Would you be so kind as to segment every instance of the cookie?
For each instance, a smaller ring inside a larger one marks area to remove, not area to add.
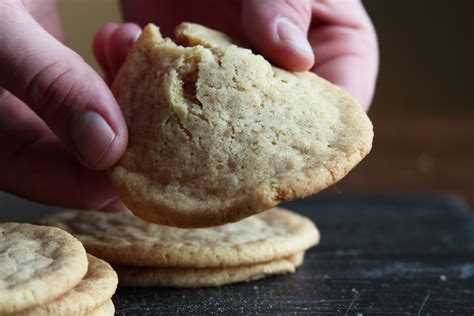
[[[91,255],[88,255],[89,266],[86,274],[78,285],[54,301],[43,305],[39,305],[29,309],[21,311],[19,315],[25,316],[58,315],[81,316],[95,311],[103,305],[107,303],[115,292],[118,281],[117,274],[108,263]]]
[[[110,298],[107,302],[93,311],[85,315],[90,316],[113,316],[115,313],[115,307],[111,299]]]
[[[300,253],[286,258],[278,259],[272,261],[243,266],[216,268],[153,268],[114,266],[119,276],[119,280],[120,286],[160,287],[168,287],[187,288],[220,286],[235,283],[255,280],[278,274],[292,273],[303,261],[304,253]]]
[[[109,177],[126,205],[138,216],[150,222],[179,227],[206,227],[233,222],[270,208],[281,202],[304,197],[317,192],[340,180],[370,151],[373,137],[372,125],[359,103],[347,93],[311,72],[292,73],[273,66],[261,56],[236,45],[226,35],[195,24],[183,23],[176,30],[177,45],[171,39],[163,39],[156,25],[148,25],[136,43],[113,83],[112,89],[120,106],[128,127],[129,139],[127,150],[118,164],[109,170]]]
[[[9,223],[0,223],[0,314],[13,313],[40,304],[44,304],[56,299],[77,285],[87,272],[88,264],[86,253],[84,248],[80,242],[68,233],[55,227],[46,227],[27,224]]]
[[[221,267],[248,265],[280,259],[301,252],[318,243],[319,239],[319,232],[311,220],[295,213],[279,208],[275,208],[238,222],[216,227],[197,229],[183,229],[148,223],[128,212],[116,213],[69,211],[50,215],[42,219],[42,223],[59,227],[70,232],[82,241],[88,251],[114,265],[160,267],[177,267],[198,268]]]

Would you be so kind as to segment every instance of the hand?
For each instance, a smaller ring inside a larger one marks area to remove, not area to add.
[[[108,168],[120,158],[126,148],[127,130],[116,101],[105,83],[78,55],[61,43],[62,31],[54,0],[0,0],[0,189],[38,201],[72,208],[95,209],[119,206],[117,194],[110,185],[104,172],[98,171]]]
[[[121,0],[125,19],[143,26],[149,22],[156,22],[165,36],[172,36],[174,27],[182,21],[196,22],[225,32],[234,37],[249,41],[255,49],[279,66],[294,71],[312,70],[321,76],[349,91],[367,110],[372,99],[378,68],[378,48],[376,35],[371,22],[360,0],[201,0],[197,1],[185,0]],[[95,54],[111,80],[124,60],[116,57],[126,56],[126,51],[114,55],[110,53],[120,48],[119,43],[128,43],[136,37],[132,25],[128,24],[127,31],[115,25],[108,25],[98,33],[94,47]]]

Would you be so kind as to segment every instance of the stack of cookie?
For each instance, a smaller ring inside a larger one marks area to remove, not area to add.
[[[0,315],[114,315],[114,307],[111,298],[117,288],[117,275],[108,263],[91,255],[88,255],[80,242],[68,233],[58,228],[14,223],[0,223]]]
[[[279,208],[275,208],[238,222],[216,227],[197,229],[184,229],[164,226],[143,221],[129,212],[121,213],[114,213],[70,211],[51,215],[41,220],[44,224],[57,226],[75,235],[86,247],[87,251],[112,263],[118,273],[120,285],[146,286],[195,287],[216,286],[261,278],[270,275],[292,272],[302,263],[305,250],[319,242],[319,232],[310,220],[290,211]]]

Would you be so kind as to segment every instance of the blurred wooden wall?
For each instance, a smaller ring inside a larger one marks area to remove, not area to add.
[[[473,87],[474,59],[474,1],[455,1],[449,2],[441,0],[384,1],[376,0],[365,0],[365,5],[374,22],[379,36],[381,55],[379,83],[373,109],[374,113],[384,112],[417,111],[433,114],[474,112],[474,91]]]
[[[381,56],[379,79],[373,104],[369,114],[374,124],[375,136],[373,151],[353,172],[328,192],[357,192],[386,193],[390,192],[448,194],[465,199],[474,209],[474,20],[472,16],[474,1],[457,1],[449,2],[438,0],[387,1],[365,0],[365,5],[374,22],[379,37]]]
[[[56,0],[59,8],[66,35],[67,44],[77,52],[90,64],[99,72],[99,68],[93,56],[91,46],[93,37],[95,33],[101,26],[107,22],[121,22],[121,16],[118,4],[118,0]]]

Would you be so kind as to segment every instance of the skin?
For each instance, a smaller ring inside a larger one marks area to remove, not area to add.
[[[371,22],[359,0],[198,0],[121,0],[125,19],[133,23],[104,25],[97,33],[92,44],[94,53],[104,72],[104,80],[74,52],[64,45],[64,35],[54,0],[0,0],[0,108],[0,189],[37,201],[71,208],[119,210],[124,208],[107,179],[104,171],[118,161],[125,151],[128,137],[126,126],[117,104],[107,85],[112,81],[143,26],[149,22],[157,23],[165,35],[172,36],[173,28],[182,21],[192,21],[223,31],[248,42],[260,53],[277,65],[292,71],[311,70],[352,93],[367,110],[372,99],[378,66],[378,51],[376,35]]]

